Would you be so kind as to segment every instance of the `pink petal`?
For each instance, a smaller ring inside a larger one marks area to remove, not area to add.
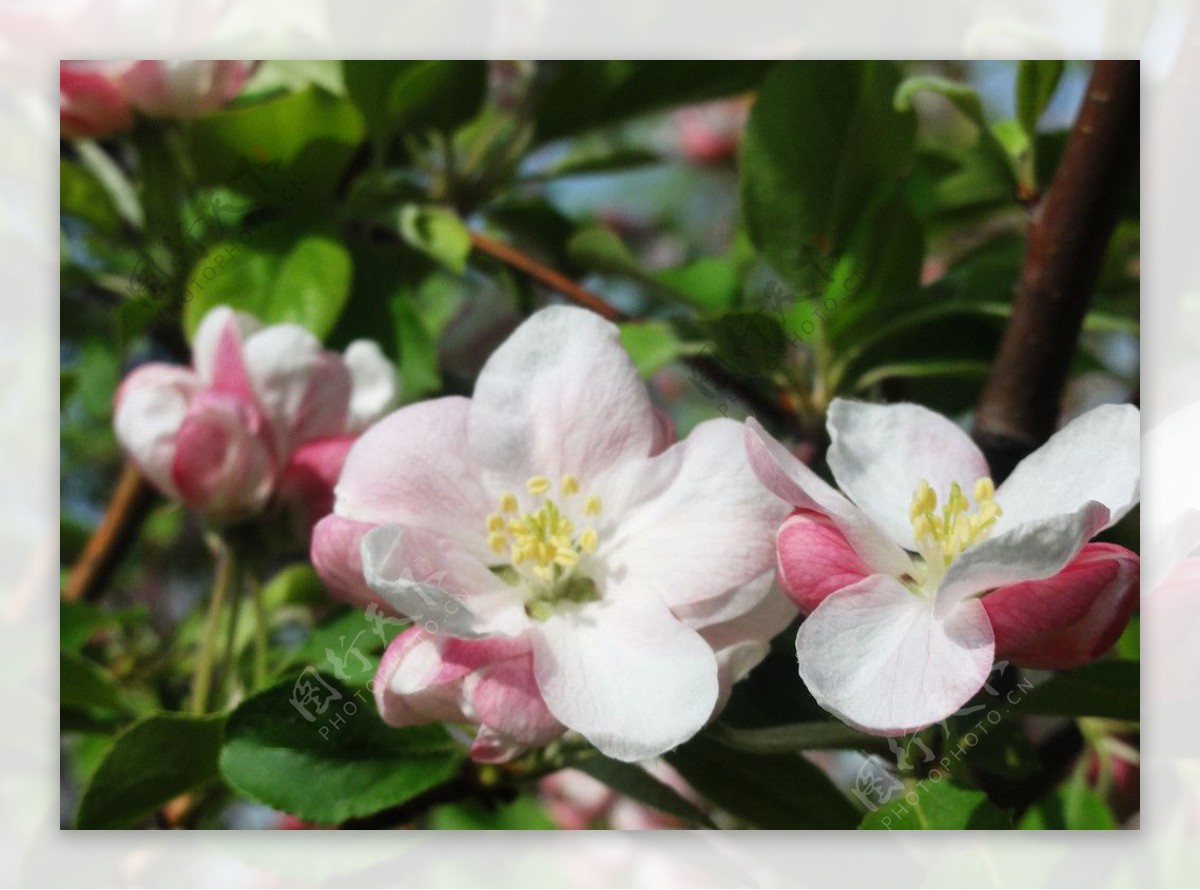
[[[386,604],[367,584],[363,574],[361,555],[361,540],[375,526],[331,514],[320,520],[313,529],[310,555],[315,569],[333,593],[361,608],[372,604],[390,611]]]
[[[850,545],[832,518],[813,511],[797,510],[785,522],[777,534],[779,584],[791,599],[805,612],[812,612],[828,596],[838,590],[856,583],[871,573],[871,569]]]
[[[376,524],[399,524],[430,529],[452,537],[483,560],[490,556],[486,546],[486,516],[498,506],[486,495],[479,480],[479,469],[468,452],[466,428],[470,401],[460,397],[448,397],[414,404],[396,411],[364,433],[350,451],[336,491],[336,513],[349,519]]]
[[[754,418],[746,420],[744,443],[752,467],[760,482],[770,491],[794,507],[828,515],[861,557],[874,571],[899,576],[911,570],[911,559],[881,529],[847,498],[823,480],[772,436]]]
[[[231,398],[204,392],[195,399],[179,430],[176,441],[177,446],[172,471],[172,480],[187,504],[220,519],[238,518],[259,511],[270,496],[274,479],[274,468],[269,450],[261,435],[261,420],[251,408]]]
[[[97,68],[89,63],[60,62],[60,121],[61,135],[65,138],[95,138],[130,129],[133,124],[132,109],[115,80],[116,67]]]
[[[334,499],[333,490],[348,453],[355,440],[351,435],[312,441],[300,446],[292,455],[282,474],[277,491],[280,499],[298,509],[306,529],[310,529],[320,519],[332,511]]]
[[[566,729],[547,709],[534,677],[533,658],[527,642],[521,641],[526,650],[507,658],[482,671],[471,695],[471,700],[476,719],[508,740],[524,748],[540,747],[561,736]],[[466,641],[455,641],[461,647],[476,645]]]
[[[249,62],[236,60],[169,61],[143,60],[136,63],[122,78],[122,85],[126,93],[142,112],[152,116],[190,118],[218,108],[236,96],[241,89],[252,67]]]
[[[1119,638],[1138,603],[1139,560],[1136,554],[1112,544],[1093,543],[1087,545],[1069,565],[1053,577],[1000,588],[985,596],[982,601],[992,625],[996,643],[996,657],[1025,667],[1055,670],[1073,667],[1088,663],[1106,652]]]

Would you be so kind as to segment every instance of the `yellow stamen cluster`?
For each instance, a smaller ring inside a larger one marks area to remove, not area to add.
[[[937,494],[927,482],[922,480],[915,491],[910,508],[914,539],[922,555],[928,560],[935,556],[940,556],[941,568],[948,567],[953,560],[970,546],[986,538],[1002,511],[994,499],[995,488],[991,478],[983,477],[975,481],[973,491],[976,508],[972,513],[971,504],[957,482],[953,483],[946,501],[939,512]]]
[[[589,525],[577,534],[574,524],[554,500],[546,496],[554,486],[545,476],[534,476],[527,481],[526,488],[537,504],[535,511],[521,513],[516,493],[505,493],[500,499],[499,512],[487,516],[488,547],[497,555],[507,553],[514,567],[528,566],[537,577],[547,581],[554,581],[575,566],[583,554],[595,553],[599,540],[597,530]],[[561,479],[558,488],[564,502],[580,492],[580,482],[575,476],[567,475]],[[583,508],[584,516],[598,516],[603,509],[599,497],[592,495],[586,499]]]

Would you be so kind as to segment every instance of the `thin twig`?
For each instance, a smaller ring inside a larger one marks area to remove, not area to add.
[[[133,463],[127,463],[121,473],[108,507],[100,524],[86,543],[72,570],[63,595],[65,600],[72,602],[95,600],[102,593],[112,574],[137,535],[138,530],[157,498],[155,492]]]
[[[1058,419],[1061,397],[1108,243],[1119,217],[1124,188],[1136,174],[1139,127],[1139,63],[1135,61],[1102,61],[1095,64],[1082,105],[1054,177],[1043,198],[1033,212],[1022,269],[1013,302],[1013,309],[978,407],[973,432],[998,481],[1053,433]]]
[[[612,322],[631,321],[629,317],[597,295],[582,287],[565,276],[516,248],[477,232],[471,232],[471,240],[474,248],[524,273],[535,280],[561,293],[575,303]],[[729,391],[763,420],[780,424],[795,424],[794,412],[785,408],[783,400],[773,400],[736,379],[718,362],[706,356],[693,356],[686,359],[687,363],[708,380]]]

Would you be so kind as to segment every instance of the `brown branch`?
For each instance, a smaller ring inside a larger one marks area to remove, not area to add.
[[[514,247],[477,232],[472,231],[471,238],[473,247],[524,273],[533,279],[563,294],[573,302],[598,314],[612,322],[633,321],[629,317],[597,295],[580,286],[565,276]],[[786,409],[782,400],[772,400],[732,376],[719,362],[704,356],[693,356],[686,360],[691,367],[710,381],[727,390],[741,401],[762,419],[779,424],[794,420],[794,412]]]
[[[1083,103],[1050,186],[1032,216],[1025,255],[1013,303],[1013,310],[978,406],[973,435],[987,457],[997,481],[1054,433],[1062,394],[1109,239],[1118,220],[1123,189],[1137,170],[1139,127],[1139,63],[1135,61],[1102,61],[1095,63]]]
[[[92,601],[102,593],[111,576],[135,538],[138,530],[156,499],[153,489],[132,463],[125,464],[103,519],[85,545],[71,572],[63,596],[69,602]]]

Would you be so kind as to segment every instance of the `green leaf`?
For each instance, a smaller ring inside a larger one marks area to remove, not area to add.
[[[967,766],[1008,778],[1019,779],[1033,775],[1039,768],[1038,755],[1022,728],[1010,720],[988,726],[986,733],[975,733],[976,744],[964,746],[963,739],[955,747],[966,751],[965,762]]]
[[[402,128],[409,131],[436,129],[448,132],[467,122],[478,113],[486,91],[487,65],[479,61],[437,60],[348,60],[343,63],[343,77],[348,94],[361,111],[380,157],[384,157],[393,138]]]
[[[744,211],[750,239],[776,271],[792,286],[802,287],[806,281],[807,253],[814,247],[840,255],[855,228],[860,226],[878,193],[889,189],[910,163],[915,125],[913,114],[897,112],[891,102],[900,78],[895,64],[885,62],[798,61],[782,63],[765,81],[750,117],[742,149],[740,168]]]
[[[666,814],[703,827],[714,827],[708,815],[673,789],[636,764],[619,762],[598,753],[572,766],[628,798]]]
[[[342,62],[335,60],[265,60],[259,67],[251,80],[239,96],[239,101],[246,96],[252,97],[280,89],[292,91],[301,90],[315,85],[336,96],[344,96],[345,90],[342,74]]]
[[[1098,661],[1077,669],[1061,672],[1025,693],[1013,710],[1019,713],[1053,716],[1088,717],[1103,717],[1137,722],[1140,718],[1140,665],[1135,661]]]
[[[1046,798],[1035,804],[1021,819],[1018,826],[1022,830],[1113,830],[1117,828],[1112,814],[1098,794],[1081,781],[1077,779],[1056,789]]]
[[[201,184],[226,186],[263,203],[289,213],[330,203],[344,170],[364,136],[362,117],[350,103],[315,87],[256,104],[223,110],[191,122],[186,131],[188,157],[193,161]]]
[[[87,603],[69,602],[60,602],[60,643],[63,649],[79,652],[97,630],[146,621],[149,616],[149,610],[143,606],[113,611]]]
[[[709,728],[709,734],[714,740],[731,749],[756,754],[794,753],[809,750],[849,749],[885,753],[890,751],[888,740],[863,733],[837,721],[816,721],[807,723],[789,724],[757,728],[740,728],[718,722]]]
[[[653,273],[654,278],[692,306],[706,313],[717,314],[731,309],[737,301],[741,287],[741,279],[736,263],[725,257],[704,257],[682,266]]]
[[[638,279],[646,276],[640,264],[618,235],[607,228],[599,227],[592,227],[578,231],[568,240],[567,249],[572,260],[587,268],[604,273],[622,275]]]
[[[118,735],[82,794],[76,825],[82,829],[133,827],[157,808],[175,797],[210,781],[217,776],[217,762],[224,722],[223,715],[199,717],[173,713],[161,713],[148,716]]]
[[[547,815],[535,798],[523,795],[510,802],[492,805],[477,800],[443,805],[432,810],[429,816],[429,828],[437,830],[554,830],[558,827]]]
[[[308,669],[294,680],[288,680],[247,699],[230,715],[220,759],[221,771],[233,787],[270,806],[318,824],[334,824],[398,805],[454,777],[466,753],[437,725],[394,730],[382,723],[368,693],[353,690],[336,680]]]
[[[621,344],[630,355],[642,377],[646,378],[650,377],[681,354],[683,346],[671,325],[665,322],[647,321],[625,323],[619,324]]]
[[[284,223],[268,225],[245,233],[237,240],[217,244],[199,261],[189,277],[186,294],[185,324],[189,337],[194,334],[205,314],[214,307],[224,305],[252,314],[265,324],[292,322],[304,326],[323,339],[335,326],[349,295],[352,276],[352,261],[349,253],[334,237]]]
[[[406,241],[456,274],[463,274],[471,249],[470,232],[456,213],[448,208],[433,206],[421,206],[409,204],[401,209],[399,219],[399,232]]]
[[[1021,127],[1031,140],[1035,139],[1038,121],[1053,96],[1063,74],[1065,63],[1060,60],[1023,60],[1018,63],[1016,90],[1016,100],[1017,118]]]
[[[144,223],[143,211],[135,188],[125,173],[113,158],[97,144],[89,140],[80,140],[74,144],[82,166],[104,192],[113,211],[134,229],[140,229]],[[72,201],[68,201],[67,186],[63,185],[62,208],[82,209]],[[74,191],[71,196],[82,200],[91,196]],[[103,219],[106,212],[94,207],[89,209],[91,214],[100,213]],[[90,193],[92,187],[88,186],[86,190]]]
[[[584,148],[571,151],[548,166],[529,176],[522,177],[522,181],[539,181],[598,173],[607,173],[632,169],[663,162],[662,156],[646,149],[622,146],[614,149],[597,150],[593,148]]]
[[[971,829],[1007,829],[1012,827],[1010,817],[990,801],[984,793],[966,788],[947,778],[943,777],[936,781],[931,778],[924,780],[924,787],[915,786],[907,794],[897,797],[864,818],[858,828],[866,830],[948,830]]]
[[[779,369],[787,349],[788,336],[778,316],[759,310],[736,310],[715,319],[701,321],[700,328],[712,340],[716,356],[735,376],[750,377]]]
[[[92,171],[66,159],[60,159],[60,213],[85,221],[107,233],[114,233],[120,230],[121,219],[111,196]]]
[[[60,707],[87,711],[100,710],[124,711],[129,710],[115,681],[100,665],[83,656],[65,649],[60,652]]]
[[[535,117],[537,126],[536,141],[543,142],[616,123],[634,116],[673,106],[704,101],[745,92],[757,86],[775,63],[768,61],[713,61],[709,60],[617,61],[582,60],[538,63],[546,85],[537,99]]]
[[[909,77],[899,85],[895,93],[893,103],[897,111],[905,112],[912,109],[912,95],[921,91],[932,91],[945,97],[964,115],[981,129],[986,127],[981,100],[975,89],[969,85],[934,76],[922,76]]]
[[[762,829],[829,828],[851,828],[858,822],[858,812],[847,799],[818,768],[798,754],[749,755],[728,749],[702,734],[669,753],[666,758],[692,787],[714,805]]]
[[[441,389],[442,382],[439,370],[437,342],[413,304],[411,294],[402,291],[392,298],[389,305],[393,316],[400,356],[399,367],[405,400],[410,402]]]

